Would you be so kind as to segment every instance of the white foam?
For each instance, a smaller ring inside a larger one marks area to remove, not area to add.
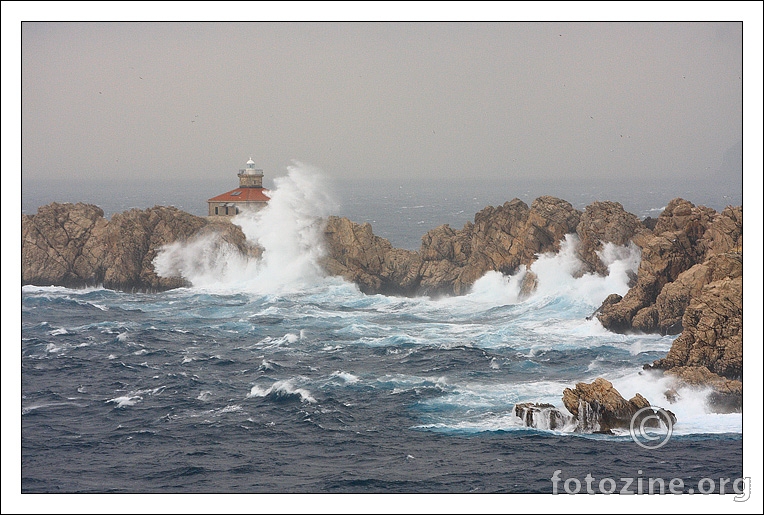
[[[624,398],[628,399],[638,393],[644,396],[652,405],[670,410],[676,415],[677,419],[674,429],[675,434],[721,433],[742,433],[742,413],[731,413],[727,414],[713,413],[708,404],[708,397],[712,390],[707,388],[682,387],[676,390],[676,399],[671,403],[665,394],[674,384],[673,379],[665,376],[660,377],[650,373],[634,371],[624,373],[621,377],[609,379]]]
[[[135,405],[143,400],[143,397],[138,395],[127,395],[107,400],[106,403],[113,403],[117,404],[117,408],[121,408]]]
[[[297,387],[294,385],[295,379],[276,381],[272,386],[266,389],[256,385],[252,387],[246,398],[274,396],[277,397],[299,396],[302,402],[317,403],[315,399],[307,389]]]
[[[358,377],[350,373],[342,371],[337,371],[333,373],[332,372],[331,377],[336,377],[341,379],[347,384],[351,384],[355,383],[359,381]]]
[[[604,277],[596,274],[585,274],[579,277],[575,277],[580,271],[583,265],[576,255],[576,251],[579,241],[576,234],[567,234],[561,244],[558,254],[548,253],[539,256],[536,262],[531,266],[531,270],[538,276],[538,287],[533,296],[562,296],[589,306],[598,307],[607,296],[613,293],[624,295],[629,291],[629,272],[637,273],[641,255],[638,247],[632,243],[626,246],[617,246],[607,243],[599,254],[604,264],[608,266],[608,275]]]
[[[599,306],[606,297],[613,293],[624,295],[628,292],[629,274],[637,271],[641,255],[638,247],[632,243],[623,247],[607,243],[599,253],[600,258],[608,268],[608,275],[586,274],[576,278],[583,266],[575,251],[579,243],[577,235],[569,234],[561,241],[559,253],[540,254],[529,270],[538,277],[537,289],[524,298],[520,294],[522,285],[528,270],[522,265],[515,274],[508,276],[496,271],[489,271],[474,283],[466,296],[445,298],[433,302],[438,307],[457,311],[489,307],[510,306],[537,311],[554,302],[564,302],[566,311],[571,307],[577,308],[573,314],[563,313],[563,317],[575,316],[576,320],[586,318],[579,315],[584,314],[588,315]],[[588,333],[602,333],[603,329],[597,321],[586,323],[582,319],[579,328]],[[545,320],[542,326],[549,327],[554,325]],[[563,327],[562,332],[568,334],[571,327]]]
[[[303,291],[323,282],[325,275],[318,261],[324,255],[323,232],[325,217],[337,207],[325,189],[325,180],[318,169],[296,161],[293,166],[288,166],[288,175],[274,179],[275,188],[269,194],[271,198],[265,207],[257,211],[244,211],[232,219],[232,223],[239,225],[249,241],[263,249],[262,259],[250,259],[242,255],[231,245],[221,240],[218,235],[210,234],[183,243],[179,242],[163,247],[153,262],[157,274],[163,277],[182,276],[196,287],[219,290],[246,291],[256,293],[270,293]]]

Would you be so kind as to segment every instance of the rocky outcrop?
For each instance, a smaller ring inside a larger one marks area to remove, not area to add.
[[[596,316],[607,329],[617,332],[635,331],[650,332],[658,331],[664,334],[677,334],[682,331],[681,316],[693,295],[708,281],[728,273],[736,274],[738,269],[734,263],[740,255],[740,273],[742,273],[742,207],[728,207],[721,214],[703,206],[697,207],[684,199],[673,199],[657,220],[652,234],[647,231],[636,231],[632,239],[641,249],[641,259],[635,284],[620,301],[602,306]],[[695,266],[703,264],[704,268],[695,270],[683,276]],[[724,258],[709,260],[718,255],[728,255]]]
[[[602,261],[601,254],[607,242],[617,246],[623,246],[627,245],[636,238],[642,238],[650,232],[635,215],[625,211],[620,203],[607,201],[608,202],[595,202],[586,207],[576,228],[576,232],[579,238],[577,254],[586,267],[581,272],[596,273],[602,275],[608,275],[607,265]]]
[[[367,293],[417,294],[435,296],[467,293],[474,282],[491,270],[514,275],[522,266],[530,267],[540,254],[558,252],[566,235],[574,234],[580,240],[576,250],[583,264],[578,272],[608,274],[608,265],[603,259],[605,244],[623,246],[634,240],[652,234],[634,215],[628,213],[617,202],[594,202],[581,213],[568,202],[554,197],[541,196],[529,206],[518,198],[497,207],[487,206],[460,230],[443,224],[423,235],[420,249],[416,253],[393,248],[387,240],[374,236],[368,224],[361,226],[344,219],[330,218],[326,230],[329,252],[324,264],[327,271],[357,283]],[[523,285],[523,294],[531,293],[538,278],[531,273]]]
[[[635,233],[634,241],[641,245],[642,255],[636,283],[623,298],[609,296],[595,314],[604,327],[617,332],[635,331],[679,334],[666,357],[646,366],[646,369],[664,371],[675,379],[676,388],[686,386],[710,388],[712,392],[707,401],[712,411],[739,411],[742,407],[742,207],[728,207],[720,213],[704,207],[697,207],[683,199],[674,199],[657,219],[653,233]]]
[[[385,239],[375,236],[368,224],[358,225],[346,219],[330,217],[325,230],[328,254],[324,260],[324,267],[331,274],[340,275],[358,284],[362,291],[369,293],[417,294],[422,295],[465,294],[475,281],[489,271],[497,271],[507,274],[515,273],[520,265],[531,265],[540,253],[556,252],[566,234],[574,233],[581,215],[569,202],[552,197],[539,197],[529,207],[517,198],[498,207],[489,206],[476,214],[474,221],[457,230],[445,225],[435,228],[423,236],[419,252],[396,249]],[[529,276],[529,289],[534,276]]]
[[[239,227],[227,222],[215,222],[183,212],[173,207],[156,207],[144,210],[135,209],[114,215],[110,221],[103,218],[103,211],[96,206],[85,204],[63,204],[53,203],[39,208],[36,215],[22,215],[22,284],[80,287],[102,285],[107,288],[121,290],[157,291],[188,285],[182,277],[159,277],[154,270],[153,261],[162,246],[175,241],[183,241],[200,234],[213,233],[223,241],[233,244],[243,253],[257,255],[258,250],[250,245]]]
[[[102,238],[108,223],[103,217],[103,210],[93,205],[79,203],[75,205],[54,203],[39,208],[37,215],[22,215],[22,284],[51,285],[74,287],[98,284],[95,271],[103,260],[103,256],[99,249],[87,244],[91,237]]]
[[[609,381],[602,378],[598,378],[590,384],[578,383],[574,389],[566,388],[563,392],[563,404],[576,420],[580,431],[585,432],[599,432],[608,433],[615,429],[629,429],[633,418],[640,410],[651,406],[650,402],[638,393],[630,400],[625,400]],[[652,410],[644,410],[635,422],[640,424],[643,419],[649,419],[645,425],[657,423],[657,419],[651,418],[656,413]],[[676,418],[672,413],[667,411],[672,418],[672,423],[676,422]]]
[[[415,252],[394,248],[388,240],[374,235],[369,224],[359,225],[345,218],[333,216],[328,218],[325,229],[325,237],[327,253],[322,259],[322,266],[329,274],[341,276],[357,285],[364,293],[387,293],[412,294],[418,286],[420,278],[421,259]]]
[[[692,299],[682,318],[682,323],[685,328],[681,335],[675,339],[667,356],[653,363],[652,368],[668,370],[678,367],[706,367],[711,372],[727,379],[742,380],[742,275],[734,278],[725,278],[711,283],[703,287],[700,295]]]
[[[713,255],[703,263],[695,265],[678,276],[674,282],[665,285],[656,299],[653,308],[640,310],[632,321],[632,327],[645,332],[651,332],[656,330],[662,334],[678,334],[684,326],[682,322],[684,314],[692,299],[699,297],[705,285],[727,278],[732,279],[743,276],[742,255],[737,253],[728,253]]]
[[[554,430],[570,430],[578,432],[611,434],[614,429],[629,430],[636,414],[635,425],[644,423],[646,427],[658,427],[660,419],[648,400],[638,393],[627,402],[608,380],[598,378],[590,384],[580,382],[572,389],[567,387],[563,392],[562,401],[569,414],[550,404],[522,403],[515,405],[514,411],[525,426],[539,429]],[[668,410],[663,410],[671,419],[670,424],[676,423],[676,416]]]
[[[445,225],[429,232],[423,237],[420,252],[423,262],[419,293],[429,295],[466,293],[475,281],[491,270],[511,275],[522,265],[528,266],[534,262],[539,254],[559,251],[560,245],[566,234],[574,233],[581,214],[568,202],[551,196],[542,196],[533,201],[530,208],[518,198],[497,207],[489,206],[476,214],[473,223],[465,224],[463,229],[456,231]]]

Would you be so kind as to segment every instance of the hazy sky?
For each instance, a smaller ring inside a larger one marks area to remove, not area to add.
[[[21,168],[23,178],[46,178],[54,167],[58,176],[69,178],[192,179],[232,174],[251,156],[268,175],[280,175],[294,159],[316,165],[332,177],[498,178],[508,175],[545,178],[703,176],[720,171],[724,153],[742,140],[742,23],[655,22],[647,23],[205,23],[26,23],[21,26]]]

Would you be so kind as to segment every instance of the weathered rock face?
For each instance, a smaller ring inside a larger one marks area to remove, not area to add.
[[[322,265],[329,274],[341,276],[350,281],[356,283],[364,293],[393,293],[410,294],[414,292],[419,283],[419,270],[421,266],[421,259],[415,252],[393,248],[389,241],[374,235],[369,224],[359,225],[347,219],[333,216],[328,218],[325,230],[325,239],[328,253],[322,260]]]
[[[105,232],[107,222],[103,217],[103,211],[96,206],[79,203],[75,205],[55,203],[41,207],[36,215],[22,215],[22,284],[51,285],[74,287],[98,284],[96,270],[103,259],[102,249],[86,245],[92,236],[101,237]]]
[[[22,220],[22,284],[55,285],[74,287],[102,285],[107,288],[121,290],[162,290],[188,285],[181,277],[166,278],[157,276],[152,263],[159,249],[166,244],[206,232],[215,232],[222,240],[233,244],[243,253],[256,255],[258,250],[249,245],[239,227],[226,222],[210,222],[204,218],[194,216],[172,207],[156,207],[145,210],[136,209],[114,215],[110,221],[103,219],[103,211],[96,206],[84,204],[53,204],[38,208],[37,215],[23,215]]]
[[[620,301],[600,308],[597,316],[604,327],[617,333],[632,330],[648,332],[659,331],[665,334],[677,334],[682,328],[680,321],[683,312],[692,297],[705,282],[726,273],[737,274],[737,268],[732,262],[737,258],[733,255],[721,260],[713,260],[706,264],[706,260],[722,254],[739,254],[742,248],[742,207],[728,207],[720,214],[704,206],[697,207],[684,199],[673,199],[659,217],[652,235],[646,231],[635,231],[633,241],[641,247],[642,254],[636,283]],[[705,268],[695,270],[679,279],[684,274],[698,264],[705,264]]]
[[[630,400],[625,400],[609,381],[599,377],[592,384],[578,383],[574,389],[566,388],[563,392],[563,402],[568,411],[572,414],[577,421],[579,430],[586,432],[609,432],[613,429],[629,429],[633,417],[638,411],[652,405],[642,395],[637,394]],[[637,420],[638,424],[642,419],[654,414],[653,410],[647,410]],[[672,413],[667,411],[673,417],[672,423],[677,421]]]
[[[667,357],[653,363],[653,368],[666,369],[688,366],[703,366],[722,377],[738,380],[742,380],[742,275],[735,278],[727,278],[712,282],[703,287],[699,296],[692,299],[682,318],[682,323],[685,329],[673,343]]]
[[[580,215],[568,202],[551,197],[540,197],[529,207],[518,198],[499,207],[488,207],[476,214],[474,223],[467,223],[460,231],[444,225],[430,231],[423,236],[419,252],[396,249],[385,239],[374,236],[368,224],[360,226],[348,220],[335,217],[329,218],[326,229],[328,255],[324,262],[325,269],[332,274],[340,275],[358,284],[363,291],[369,293],[420,294],[430,295],[466,293],[475,281],[489,271],[497,271],[507,274],[515,272],[520,265],[530,265],[540,253],[557,251],[564,236],[575,231]]]
[[[580,241],[577,251],[579,257],[586,267],[582,272],[593,272],[606,276],[609,271],[597,253],[602,251],[605,243],[611,243],[618,246],[628,245],[634,238],[649,232],[636,216],[625,211],[619,202],[595,202],[586,207],[576,229]]]
[[[682,318],[691,299],[698,297],[705,285],[726,278],[733,278],[742,277],[742,255],[735,253],[713,255],[703,263],[695,265],[678,276],[674,282],[665,285],[656,299],[653,309],[644,309],[639,311],[632,321],[632,328],[646,332],[652,332],[656,330],[662,334],[677,334],[683,329]],[[646,313],[651,319],[643,319]]]

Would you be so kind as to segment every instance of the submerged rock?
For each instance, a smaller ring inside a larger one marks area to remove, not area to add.
[[[521,419],[526,427],[530,427],[545,430],[563,430],[566,426],[570,426],[573,420],[572,416],[564,413],[551,404],[523,403],[515,405],[514,409],[515,415]]]
[[[539,429],[556,430],[570,430],[578,432],[612,434],[614,429],[629,430],[636,414],[635,426],[642,423],[645,427],[656,427],[660,425],[656,410],[652,409],[641,410],[652,407],[650,402],[638,393],[631,400],[624,399],[608,380],[598,378],[590,384],[579,382],[574,389],[566,388],[563,392],[562,401],[569,414],[549,404],[523,403],[515,405],[514,411],[516,416],[520,418],[525,426]],[[663,410],[669,415],[672,424],[676,423],[676,416],[668,410]]]

